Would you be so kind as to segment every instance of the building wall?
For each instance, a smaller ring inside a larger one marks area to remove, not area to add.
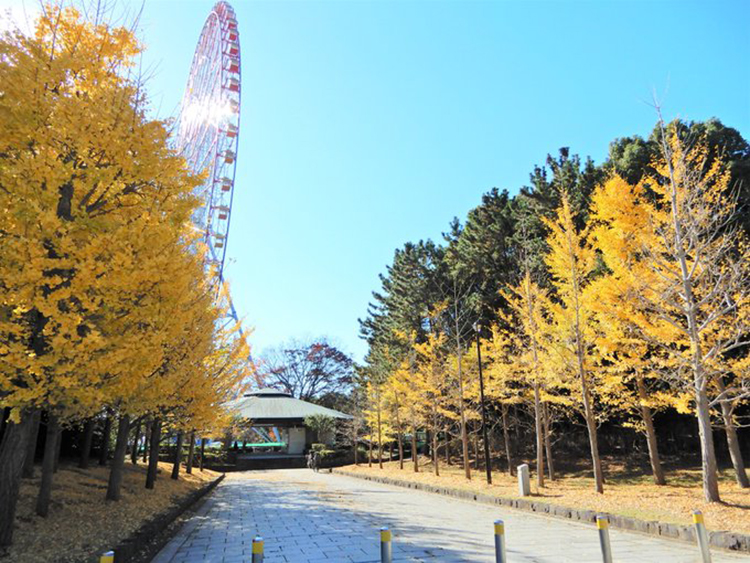
[[[290,427],[288,430],[288,454],[302,454],[306,446],[306,429],[303,427]]]

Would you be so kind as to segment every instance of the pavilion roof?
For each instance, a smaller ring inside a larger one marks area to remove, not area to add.
[[[287,420],[298,420],[313,415],[326,415],[338,419],[351,419],[351,416],[336,410],[328,408],[295,398],[285,392],[267,388],[247,393],[242,397],[229,402],[229,407],[237,413],[240,417],[259,422],[266,420],[280,421]]]

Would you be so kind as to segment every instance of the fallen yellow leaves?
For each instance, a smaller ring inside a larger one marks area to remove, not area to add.
[[[208,470],[202,472],[194,468],[192,476],[182,472],[179,482],[169,478],[172,464],[159,463],[159,481],[156,489],[148,490],[143,487],[146,466],[140,463],[135,467],[128,462],[125,467],[121,501],[116,503],[103,500],[109,473],[109,467],[95,467],[87,470],[62,466],[55,477],[55,487],[50,515],[45,519],[34,514],[34,501],[39,485],[39,478],[23,481],[19,500],[14,541],[8,558],[2,559],[6,563],[81,562],[94,554],[108,550],[137,530],[142,524],[171,507],[181,498],[218,477],[218,473]]]
[[[620,466],[611,463],[607,465],[605,494],[597,494],[591,489],[591,475],[576,474],[563,476],[553,481],[547,481],[547,486],[540,490],[532,478],[532,499],[572,508],[592,510],[642,519],[687,525],[692,524],[691,511],[698,509],[704,513],[707,529],[750,534],[750,490],[738,488],[731,468],[720,473],[723,503],[708,503],[703,500],[700,469],[674,469],[667,472],[668,485],[657,487],[649,481],[650,477],[633,476]],[[516,478],[499,471],[493,472],[493,484],[488,486],[485,481],[483,472],[477,472],[471,481],[465,481],[461,467],[440,465],[440,476],[436,477],[432,472],[432,464],[420,459],[420,473],[413,473],[410,460],[405,460],[405,470],[399,470],[398,462],[385,462],[383,470],[378,469],[376,462],[371,469],[365,464],[348,466],[343,469],[361,474],[394,478],[511,498],[519,498]]]

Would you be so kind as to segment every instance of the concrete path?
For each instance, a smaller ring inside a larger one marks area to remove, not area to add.
[[[379,562],[379,527],[386,525],[392,527],[394,538],[394,561],[475,562],[494,562],[493,521],[499,518],[505,521],[508,560],[512,562],[555,562],[598,563],[602,561],[596,527],[519,511],[449,498],[429,493],[373,483],[349,477],[301,470],[258,471],[229,474],[197,514],[186,523],[175,538],[159,553],[152,563],[216,562],[229,563],[251,562],[251,540],[257,533],[265,539],[265,563],[356,563]],[[615,563],[674,562],[699,562],[697,548],[687,544],[613,529],[610,533]],[[713,563],[750,562],[750,556],[714,553]]]

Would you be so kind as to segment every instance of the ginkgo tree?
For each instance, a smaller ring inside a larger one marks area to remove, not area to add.
[[[750,260],[746,236],[739,226],[736,201],[728,168],[721,158],[708,159],[709,149],[705,139],[684,140],[677,126],[669,127],[660,121],[660,156],[636,186],[627,186],[622,179],[614,178],[608,188],[620,185],[624,204],[645,218],[640,240],[626,253],[627,258],[642,275],[626,301],[632,301],[630,320],[641,338],[658,351],[661,376],[674,388],[678,398],[690,398],[698,423],[701,448],[703,492],[707,502],[720,501],[710,409],[718,408],[723,416],[731,456],[740,486],[748,486],[747,478],[731,413],[733,407],[750,396],[747,367],[750,327]],[[598,207],[607,227],[616,227],[616,216],[605,217],[605,187]],[[604,252],[608,251],[606,240],[601,243]]]
[[[544,487],[544,417],[542,395],[545,384],[543,362],[545,351],[545,344],[549,334],[549,312],[550,306],[548,292],[533,281],[530,268],[526,266],[520,282],[504,293],[509,307],[509,313],[500,312],[503,326],[494,326],[491,349],[501,365],[504,357],[512,362],[514,371],[525,375],[524,381],[531,390],[535,430],[537,483],[538,487]]]
[[[407,429],[406,424],[406,408],[404,402],[405,398],[401,381],[408,373],[408,368],[402,365],[387,377],[389,378],[385,382],[383,392],[384,412],[395,435],[397,443],[399,464],[400,469],[404,469],[404,453],[403,440]]]
[[[0,449],[0,545],[10,544],[21,469],[39,412],[44,410],[50,423],[37,510],[41,515],[48,511],[54,449],[61,424],[78,422],[106,409],[118,416],[118,441],[108,495],[119,497],[118,472],[122,467],[130,417],[166,414],[188,428],[222,415],[221,403],[244,377],[247,348],[240,338],[230,345],[216,329],[220,313],[214,305],[214,284],[202,265],[201,250],[191,234],[190,216],[198,203],[192,194],[200,179],[169,146],[169,123],[149,118],[146,94],[134,68],[141,46],[129,29],[89,21],[73,8],[45,5],[33,36],[11,31],[0,38],[0,118],[2,122],[0,161],[0,405],[12,413]]]
[[[607,274],[601,276],[592,283],[592,290],[598,297],[593,306],[603,328],[597,340],[598,348],[606,358],[601,392],[604,401],[628,415],[636,415],[640,420],[634,425],[643,431],[646,437],[651,467],[655,484],[664,485],[666,481],[660,458],[653,419],[653,410],[674,406],[674,395],[663,383],[658,370],[660,350],[639,336],[638,328],[633,319],[642,313],[642,304],[637,296],[648,284],[654,282],[654,275],[638,257],[653,235],[647,208],[639,203],[644,195],[644,187],[640,185],[632,186],[616,175],[597,188],[592,196],[591,213],[591,238],[607,269]]]
[[[577,379],[582,407],[588,435],[596,491],[603,494],[604,480],[597,436],[596,371],[599,359],[595,344],[598,329],[593,309],[596,296],[592,290],[591,281],[596,262],[596,255],[587,238],[587,233],[578,229],[575,223],[575,217],[568,200],[567,194],[563,192],[560,205],[554,219],[544,220],[549,232],[547,240],[550,249],[545,259],[551,274],[555,295],[550,304],[552,347],[563,369]]]
[[[424,419],[431,438],[431,449],[434,473],[439,476],[439,455],[438,436],[443,426],[443,421],[449,414],[446,390],[447,379],[446,350],[446,334],[437,329],[439,325],[433,322],[433,329],[427,336],[425,342],[414,345],[417,367],[415,375],[418,381],[417,389],[418,389],[424,414]]]
[[[366,395],[367,407],[364,413],[365,423],[370,430],[369,437],[369,463],[372,464],[372,452],[374,444],[377,443],[377,455],[378,465],[382,470],[383,466],[383,444],[390,439],[391,431],[385,411],[384,406],[384,383],[367,382]]]

